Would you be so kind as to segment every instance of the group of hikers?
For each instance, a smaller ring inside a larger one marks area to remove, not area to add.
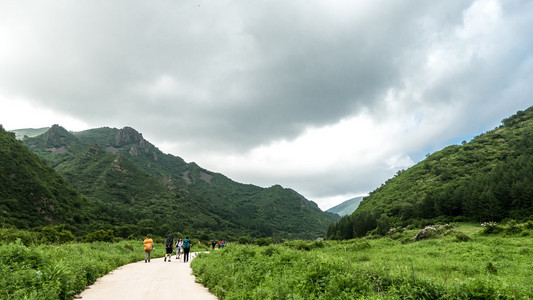
[[[191,246],[191,242],[188,236],[183,240],[179,237],[174,243],[174,236],[171,234],[166,237],[165,243],[165,256],[164,261],[171,262],[171,258],[174,253],[177,261],[179,260],[183,249],[183,261],[188,263],[189,259],[189,255]],[[150,262],[151,252],[154,248],[154,242],[148,235],[143,242],[145,254],[145,263]],[[211,243],[213,251],[218,244],[218,249],[226,247],[228,243],[223,240],[217,242],[214,238]]]
[[[189,254],[191,246],[191,242],[188,236],[183,240],[180,238],[174,243],[174,235],[168,235],[165,242],[165,256],[164,261],[171,262],[171,258],[174,252],[176,255],[176,260],[179,260],[183,248],[183,258],[184,262],[189,262]],[[150,262],[151,252],[154,248],[154,242],[150,237],[146,237],[146,238],[143,242],[145,254],[145,263]]]
[[[224,240],[222,240],[218,242],[218,248],[222,248],[227,245]],[[212,247],[213,251],[214,250],[217,244],[217,242],[214,238],[211,243]]]

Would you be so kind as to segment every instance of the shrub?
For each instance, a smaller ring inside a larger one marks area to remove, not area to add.
[[[533,221],[530,220],[526,222],[524,226],[526,229],[531,229],[529,230],[533,229]]]
[[[283,242],[283,246],[294,249],[298,250],[302,250],[307,251],[311,250],[311,246],[310,243],[307,242],[302,240],[296,240],[292,241],[288,241],[284,243]]]
[[[466,242],[471,240],[471,238],[466,234],[462,232],[455,232],[456,241],[461,242]]]
[[[486,270],[491,274],[495,274],[493,275],[497,274],[497,269],[492,262],[488,262],[486,265]]]
[[[311,249],[320,248],[321,248],[325,247],[325,244],[323,240],[316,240],[310,243],[310,245]]]
[[[113,230],[98,230],[96,231],[88,234],[84,237],[84,241],[89,242],[101,241],[108,242],[113,242],[114,239]]]
[[[448,224],[444,225],[437,225],[427,226],[422,230],[417,233],[414,238],[413,241],[421,241],[419,240],[434,238],[446,232],[446,230],[453,228],[453,226]]]
[[[40,235],[36,232],[16,229],[12,228],[0,228],[0,245],[12,243],[18,240],[23,244],[27,246],[39,244],[40,240]]]
[[[279,254],[280,252],[280,250],[276,247],[272,245],[271,245],[267,247],[266,247],[262,253],[267,256],[271,256],[275,254]]]
[[[498,223],[494,222],[490,221],[491,222],[485,222],[481,224],[482,228],[483,229],[479,232],[483,234],[488,234],[497,233],[501,231],[501,228],[496,224]]]
[[[75,238],[73,234],[70,231],[66,230],[60,226],[46,226],[48,227],[43,227],[41,230],[41,237],[42,242],[46,243],[50,243],[59,244],[73,241]]]
[[[246,236],[240,236],[238,240],[240,244],[251,244],[251,240],[250,237]]]
[[[511,221],[508,221],[505,228],[505,232],[509,234],[517,234],[521,232],[522,231],[518,223],[514,220],[509,220]]]
[[[261,238],[257,240],[256,243],[259,246],[268,246],[272,244],[272,242],[270,238]]]
[[[388,232],[388,235],[391,237],[397,234],[400,234],[404,232],[404,228],[400,226],[398,227],[390,228]]]

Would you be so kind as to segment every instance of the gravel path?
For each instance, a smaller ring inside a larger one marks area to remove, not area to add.
[[[183,260],[177,261],[174,256],[171,262],[164,262],[163,258],[151,259],[151,263],[137,262],[123,266],[113,271],[99,279],[80,294],[75,297],[75,299],[91,300],[114,299],[126,299],[130,300],[141,299],[156,299],[158,300],[188,298],[186,299],[218,299],[209,292],[207,288],[196,282],[190,267],[190,262],[184,263]]]

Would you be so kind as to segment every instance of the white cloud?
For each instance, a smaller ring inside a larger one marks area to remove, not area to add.
[[[89,125],[79,118],[59,113],[44,106],[34,104],[31,102],[21,98],[15,97],[7,97],[7,98],[0,93],[0,124],[7,130],[11,130],[25,128],[36,128],[49,127],[55,124],[59,124],[69,130],[74,131],[84,130],[90,128]]]

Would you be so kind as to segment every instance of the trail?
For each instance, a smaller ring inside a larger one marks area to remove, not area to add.
[[[191,299],[218,299],[209,292],[207,288],[196,282],[190,267],[190,262],[184,263],[182,259],[178,261],[173,257],[170,263],[164,262],[164,258],[152,258],[150,263],[146,263],[142,261],[122,266],[99,279],[80,294],[75,297],[75,299],[91,300],[114,299],[126,299],[130,300],[141,299],[155,299],[160,300],[171,299],[175,300],[184,297]],[[191,253],[192,258],[195,253]]]

